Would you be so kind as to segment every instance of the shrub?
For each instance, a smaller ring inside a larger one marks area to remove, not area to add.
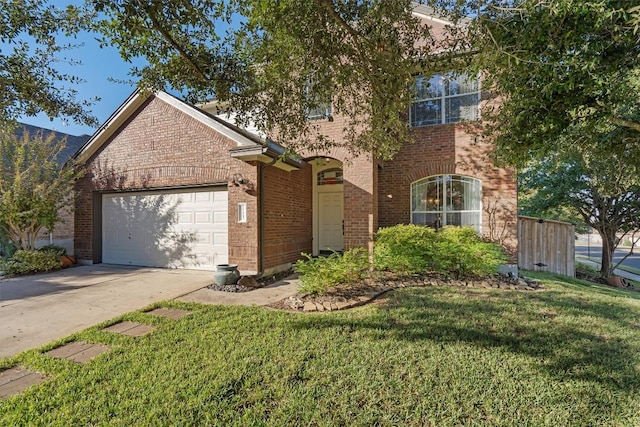
[[[62,266],[59,256],[50,252],[17,250],[11,259],[4,262],[3,268],[5,273],[13,275],[28,274],[43,272],[60,269]]]
[[[367,251],[362,248],[354,248],[347,251],[343,254],[335,252],[327,257],[313,257],[308,254],[302,254],[306,259],[298,261],[294,267],[295,271],[300,274],[301,285],[298,291],[318,295],[323,295],[328,289],[337,285],[351,285],[363,279],[367,275],[369,264]]]
[[[496,272],[498,266],[506,262],[505,256],[499,244],[484,242],[475,230],[470,227],[445,226],[437,234],[434,253],[434,262],[435,270],[443,274],[453,274],[457,276],[484,276]]]
[[[51,253],[58,256],[58,258],[66,255],[66,249],[63,247],[51,244],[40,247],[37,251],[49,253]]]
[[[443,228],[438,232],[428,227],[416,225],[398,225],[393,227],[383,228],[378,231],[374,252],[374,258],[375,268],[404,274],[430,271],[442,274],[462,276],[476,275],[481,276],[495,272],[500,264],[506,261],[500,245],[484,242],[473,228],[448,226]]]
[[[374,253],[374,264],[377,270],[387,270],[399,273],[416,273],[428,270],[431,266],[436,236],[435,230],[424,226],[400,224],[392,227],[382,228],[377,232]]]
[[[583,279],[596,282],[600,281],[601,277],[602,277],[600,272],[597,268],[587,264],[576,262],[575,269],[575,274],[577,278]]]
[[[15,252],[16,248],[14,244],[0,231],[0,257],[7,259],[11,258]]]

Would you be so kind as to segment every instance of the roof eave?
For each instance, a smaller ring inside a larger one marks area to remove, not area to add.
[[[275,159],[274,167],[287,171],[292,171],[301,169],[304,163],[301,159],[296,158],[286,154],[282,151],[276,148],[273,143],[268,143],[268,145],[256,146],[252,147],[242,146],[236,147],[229,150],[231,157],[248,162],[251,161],[257,161],[263,163],[272,163]]]

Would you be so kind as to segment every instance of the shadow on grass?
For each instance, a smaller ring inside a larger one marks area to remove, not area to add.
[[[640,390],[640,377],[637,372],[640,350],[638,325],[633,323],[628,309],[616,303],[615,299],[595,298],[591,301],[586,293],[549,290],[542,292],[507,292],[437,287],[420,289],[416,288],[393,292],[385,302],[367,313],[336,316],[302,316],[294,323],[300,328],[332,328],[338,332],[360,330],[372,339],[423,341],[443,346],[460,344],[483,348],[488,351],[496,350],[531,357],[536,369],[556,380],[580,380],[599,384],[612,390],[621,390],[634,393]]]

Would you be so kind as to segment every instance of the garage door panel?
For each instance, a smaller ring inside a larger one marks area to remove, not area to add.
[[[213,238],[212,233],[197,232],[195,238],[196,236],[196,244],[201,245],[212,245],[213,243]]]
[[[227,202],[228,198],[226,189],[217,190],[207,189],[103,195],[103,262],[158,267],[214,269],[215,265],[228,262],[228,229]]]
[[[178,212],[177,217],[178,224],[181,224],[190,225],[194,224],[194,213],[192,212],[186,212],[182,211],[184,212]]]
[[[228,244],[228,234],[219,232],[220,233],[213,233],[213,244],[219,246],[223,246],[226,248]]]

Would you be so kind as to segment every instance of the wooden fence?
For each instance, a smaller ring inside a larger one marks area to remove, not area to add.
[[[518,217],[518,265],[521,269],[552,272],[572,277],[575,277],[575,228],[574,224],[528,217]]]

